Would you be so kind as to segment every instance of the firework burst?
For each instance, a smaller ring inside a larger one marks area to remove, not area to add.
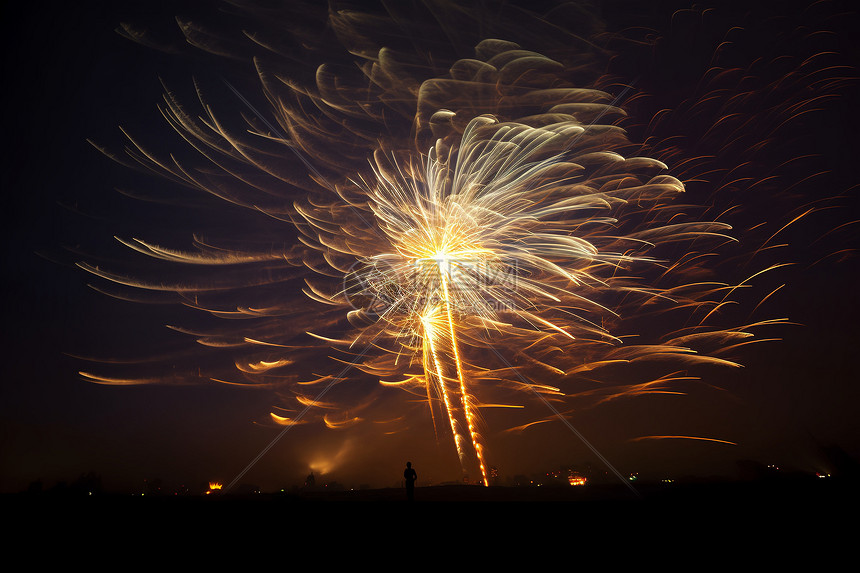
[[[354,57],[359,74],[320,65],[311,88],[287,74],[296,48],[275,43],[262,23],[247,48],[195,24],[179,22],[189,43],[220,56],[230,47],[238,60],[250,53],[270,109],[260,113],[247,101],[241,127],[217,115],[196,83],[202,116],[191,114],[169,90],[162,111],[168,122],[206,162],[193,167],[173,156],[164,159],[131,137],[127,157],[111,156],[270,222],[240,237],[194,237],[194,251],[167,248],[142,239],[120,239],[128,248],[172,266],[169,275],[149,280],[86,262],[79,266],[118,286],[157,293],[226,322],[221,328],[172,328],[195,336],[200,344],[233,358],[232,374],[210,365],[178,374],[139,377],[82,372],[91,381],[110,384],[205,380],[274,388],[282,400],[271,419],[286,426],[320,420],[333,429],[363,423],[379,390],[395,387],[421,399],[439,435],[450,436],[464,472],[488,482],[488,429],[483,413],[500,407],[511,413],[507,427],[514,432],[554,418],[545,403],[567,418],[574,407],[645,394],[681,392],[703,366],[737,367],[731,353],[754,340],[753,329],[783,320],[740,322],[724,313],[750,278],[780,267],[776,263],[753,268],[740,281],[720,277],[720,258],[736,252],[737,239],[717,200],[698,206],[686,199],[680,171],[644,154],[619,125],[628,121],[620,103],[630,89],[596,73],[608,55],[589,41],[532,16],[516,35],[533,39],[552,29],[539,43],[546,51],[505,40],[479,39],[469,57],[452,57],[444,68],[432,49],[421,62],[384,45],[398,16],[332,10],[325,27]],[[348,386],[335,361],[325,368],[316,357],[332,352],[380,384],[371,394],[340,403],[332,386]],[[663,150],[691,181],[710,164]],[[441,2],[435,15],[451,29],[466,12]],[[512,31],[510,14],[494,23],[496,31]],[[291,30],[298,43],[309,41],[307,27]],[[241,13],[262,22],[260,10],[245,6]],[[127,25],[124,33],[146,43],[148,38]],[[272,222],[281,227],[277,239],[266,233]],[[650,137],[647,148],[661,150]],[[111,294],[130,299],[124,289]]]

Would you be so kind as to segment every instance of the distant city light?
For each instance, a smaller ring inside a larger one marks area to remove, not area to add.
[[[205,494],[208,495],[214,492],[214,491],[221,490],[223,486],[223,484],[219,482],[215,481],[216,482],[209,482],[209,490],[206,491]]]

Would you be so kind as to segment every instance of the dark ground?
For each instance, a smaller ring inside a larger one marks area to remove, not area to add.
[[[473,485],[448,485],[416,487],[415,504],[456,503],[561,503],[600,510],[616,508],[683,506],[692,503],[727,507],[743,505],[747,508],[789,506],[803,507],[807,505],[824,509],[829,504],[856,504],[860,499],[857,478],[846,479],[800,477],[773,481],[692,483],[682,484],[638,484],[634,491],[621,485],[602,485],[579,487],[548,486],[544,487],[484,487]],[[88,494],[74,491],[7,494],[0,498],[0,503],[7,508],[60,506],[67,504],[91,507],[121,507],[130,509],[147,507],[176,508],[283,506],[308,507],[320,504],[338,504],[363,503],[369,504],[406,503],[405,488],[396,488],[328,491],[320,486],[312,490],[302,489],[272,493],[192,495]]]
[[[858,479],[801,479],[673,485],[638,485],[639,498],[623,485],[572,487],[489,487],[453,485],[416,488],[414,504],[406,501],[404,489],[209,496],[174,496],[39,494],[11,494],[0,497],[0,510],[7,524],[15,524],[4,537],[7,548],[16,549],[29,543],[46,552],[62,542],[78,555],[113,565],[118,554],[160,566],[184,558],[197,563],[241,554],[246,559],[289,559],[295,552],[331,568],[344,559],[383,563],[403,560],[426,567],[430,563],[520,564],[515,568],[530,571],[562,559],[609,560],[613,570],[628,562],[634,566],[650,563],[702,570],[721,562],[769,565],[808,559],[824,566],[849,564],[857,536]]]

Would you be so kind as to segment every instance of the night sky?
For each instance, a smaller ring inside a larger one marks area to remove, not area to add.
[[[138,22],[181,42],[172,14],[205,10],[197,1],[154,10],[144,1],[119,3],[87,1],[48,7],[13,2],[4,4],[4,163],[2,185],[5,200],[3,372],[0,400],[0,492],[17,492],[39,479],[46,489],[93,471],[112,492],[140,489],[144,479],[161,479],[167,487],[197,487],[210,480],[231,481],[279,431],[267,418],[274,398],[268,391],[209,385],[102,386],[82,380],[77,371],[91,368],[81,357],[148,355],[192,345],[194,340],[163,327],[190,318],[191,310],[167,305],[138,304],[111,299],[89,287],[94,278],[73,265],[96,255],[110,261],[122,260],[125,251],[112,237],[166,237],[180,244],[201,226],[216,230],[255,223],[207,204],[200,208],[138,202],[114,190],[160,188],[164,183],[113,163],[86,140],[119,151],[124,144],[119,124],[165,153],[182,147],[157,110],[163,94],[159,78],[187,95],[192,75],[224,76],[252,90],[254,77],[240,64],[168,55],[134,43],[114,32],[120,21]],[[580,411],[570,421],[623,475],[634,471],[649,477],[696,475],[737,477],[739,459],[811,472],[835,472],[834,451],[860,457],[858,338],[858,235],[857,170],[860,90],[856,25],[860,22],[848,3],[828,2],[816,14],[821,26],[833,31],[822,44],[836,51],[832,61],[846,78],[804,120],[792,125],[792,137],[773,143],[769,157],[776,166],[797,156],[818,155],[782,172],[777,186],[789,187],[777,202],[759,196],[741,200],[746,220],[781,217],[812,201],[843,195],[780,237],[790,244],[776,258],[797,263],[766,280],[785,285],[769,302],[768,314],[794,323],[764,334],[782,341],[752,346],[742,357],[743,369],[716,372],[685,396],[644,397]],[[313,425],[294,427],[241,481],[269,489],[299,485],[310,471],[347,486],[396,486],[405,460],[412,460],[421,479],[437,483],[458,479],[457,461],[445,436],[436,441],[427,419],[404,433],[380,437],[363,429],[332,431]],[[636,86],[650,96],[632,103],[630,111],[641,115],[630,129],[631,139],[641,135],[650,115],[691,97],[721,34],[693,36],[672,15],[684,3],[598,3],[608,29],[656,28],[671,39],[649,54],[658,65],[635,65],[644,54],[631,50],[614,62],[616,74],[638,75]],[[504,478],[568,466],[604,468],[588,449],[562,424],[545,424],[522,434],[487,433],[492,462]],[[724,8],[706,25],[719,32],[773,15],[775,20],[741,42],[737,58],[748,63],[803,49],[781,32],[796,25],[801,9],[782,3],[760,6],[751,17],[742,2]],[[702,118],[691,113],[689,123],[667,125],[664,136],[687,128],[685,144],[695,141]],[[632,441],[652,434],[705,436],[737,443],[667,440]],[[295,236],[270,221],[265,228],[286,244]],[[403,403],[394,390],[378,397],[380,408]],[[688,185],[694,200],[708,195],[705,183]],[[224,94],[218,104],[241,106]]]

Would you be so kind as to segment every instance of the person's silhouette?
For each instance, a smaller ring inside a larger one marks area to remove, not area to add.
[[[414,500],[414,484],[417,479],[417,475],[416,471],[412,467],[411,461],[406,463],[406,468],[404,472],[405,486],[406,484],[407,499],[410,501]]]

